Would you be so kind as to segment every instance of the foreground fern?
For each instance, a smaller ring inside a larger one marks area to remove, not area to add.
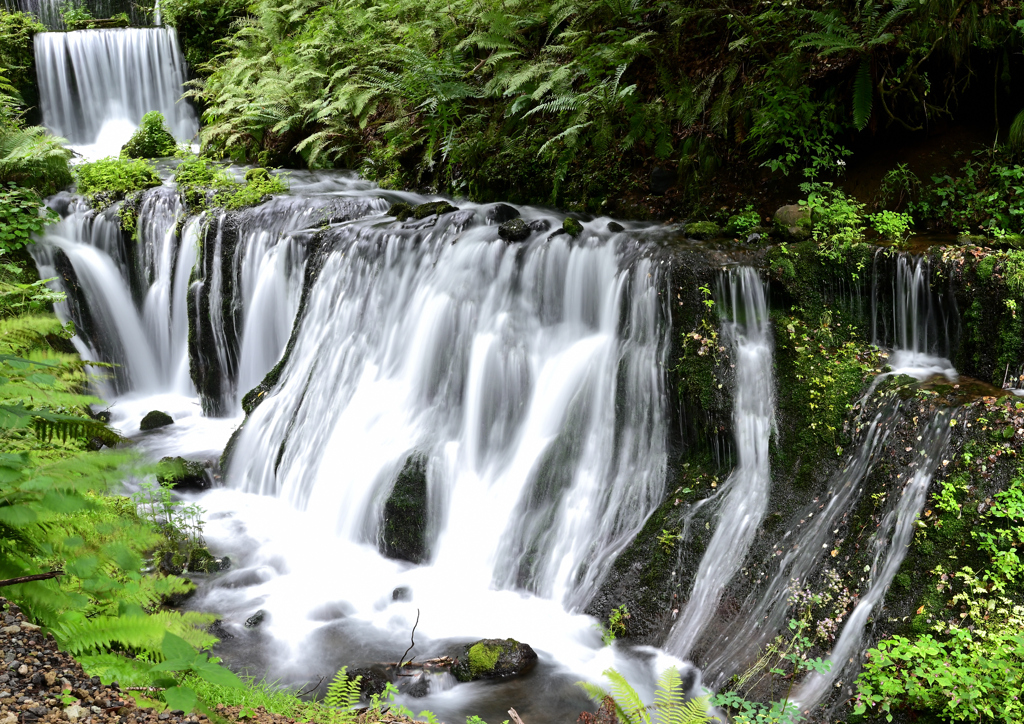
[[[654,705],[645,705],[634,687],[618,672],[613,669],[605,670],[604,675],[611,683],[611,692],[589,682],[577,682],[595,701],[602,702],[608,699],[614,702],[615,710],[619,720],[628,724],[702,724],[713,720],[708,711],[710,697],[687,698],[678,669],[671,666],[659,676]]]

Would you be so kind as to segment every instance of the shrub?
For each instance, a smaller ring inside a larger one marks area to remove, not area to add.
[[[34,105],[36,97],[36,85],[32,39],[35,33],[45,31],[46,28],[28,13],[6,11],[0,3],[0,68],[13,87],[23,104]]]
[[[33,235],[41,232],[46,225],[56,220],[56,214],[42,204],[38,195],[30,189],[22,188],[11,184],[7,189],[0,188],[0,255],[15,251],[33,242]]]
[[[72,184],[72,178],[68,163],[72,153],[63,144],[63,139],[57,138],[41,127],[20,128],[14,125],[5,129],[0,127],[0,183],[13,183],[33,189],[44,197]]]
[[[121,150],[121,157],[136,159],[143,158],[159,158],[173,155],[177,149],[177,145],[173,136],[166,126],[164,117],[159,111],[150,111],[143,116],[139,127],[125,146]]]
[[[129,193],[161,185],[161,181],[151,164],[141,159],[126,160],[112,157],[89,163],[82,164],[74,168],[74,175],[79,193],[89,195],[106,191],[119,199]]]
[[[909,214],[884,210],[867,217],[873,229],[883,238],[901,245],[910,236],[913,219]]]

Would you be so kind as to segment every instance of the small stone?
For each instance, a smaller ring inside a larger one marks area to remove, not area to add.
[[[40,626],[27,622],[21,622],[20,625],[21,630],[31,632],[40,630]]]
[[[2,628],[0,631],[5,634],[16,634],[21,632],[21,627],[18,625],[10,625]]]
[[[246,628],[255,628],[261,625],[264,621],[266,617],[266,613],[263,609],[259,610],[247,619],[244,624]]]
[[[8,712],[4,718],[0,718],[0,724],[17,724],[18,719],[16,714],[13,712]]]
[[[140,424],[140,430],[147,431],[174,424],[173,418],[166,413],[154,409],[145,415]]]
[[[539,219],[535,219],[528,222],[527,225],[533,232],[546,232],[551,228],[551,224],[550,220],[543,218]]]
[[[71,722],[76,722],[85,713],[85,709],[76,703],[64,708],[64,712]]]
[[[164,721],[170,718],[170,713],[166,711],[159,713],[158,718],[159,720]]]
[[[101,714],[103,711],[101,707],[97,706],[92,706],[91,708],[90,706],[90,711],[95,714]]]
[[[526,222],[520,218],[515,218],[500,225],[498,229],[498,234],[500,238],[508,242],[521,242],[528,238],[532,232]]]
[[[22,664],[17,670],[19,675],[25,676],[29,673],[29,668],[26,664]]]
[[[49,671],[44,674],[44,680],[47,687],[53,686],[56,680],[57,674],[53,671]]]
[[[407,586],[399,586],[394,589],[392,595],[392,601],[408,601],[412,599],[412,594],[411,589]]]
[[[607,230],[612,233],[617,233],[621,232],[625,230],[623,226],[616,222],[612,221],[607,224]]]

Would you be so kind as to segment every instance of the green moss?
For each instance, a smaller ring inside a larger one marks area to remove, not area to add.
[[[976,274],[979,281],[984,282],[988,281],[991,277],[996,264],[999,259],[997,255],[990,255],[981,259],[976,268]]]
[[[716,238],[721,236],[721,227],[716,223],[712,221],[700,221],[688,223],[685,228],[685,234],[691,238],[700,240]]]
[[[562,228],[566,233],[573,237],[577,237],[583,233],[584,229],[580,221],[572,217],[566,217],[563,221]]]
[[[492,672],[496,665],[503,651],[502,647],[498,645],[489,645],[483,642],[474,645],[470,648],[468,653],[471,672],[474,677],[485,676]]]
[[[130,193],[161,185],[161,181],[151,164],[141,159],[130,159],[109,158],[74,166],[73,173],[79,194],[95,196],[102,194],[112,200],[118,200]]]

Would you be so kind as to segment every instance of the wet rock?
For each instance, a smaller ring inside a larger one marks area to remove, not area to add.
[[[157,479],[160,484],[165,485],[177,490],[188,490],[201,491],[211,488],[211,480],[203,463],[178,457],[163,457],[158,464]]]
[[[408,601],[412,599],[412,590],[407,586],[401,586],[395,588],[392,593],[392,601]]]
[[[145,415],[140,424],[141,431],[147,431],[174,424],[173,418],[166,413],[154,409]]]
[[[485,639],[466,646],[451,671],[457,680],[464,682],[482,679],[507,678],[521,675],[531,670],[537,661],[537,655],[530,645],[510,639]]]
[[[774,225],[777,231],[790,238],[800,240],[810,238],[812,225],[810,213],[806,206],[802,206],[798,204],[791,204],[779,208],[774,214]]]
[[[484,216],[488,222],[500,224],[510,221],[520,216],[519,210],[507,204],[500,203],[489,208]]]
[[[426,523],[427,501],[426,460],[422,455],[411,455],[407,460],[384,507],[384,517],[379,547],[382,554],[390,558],[419,563],[424,560],[426,553]]]
[[[563,222],[562,229],[568,234],[573,237],[577,237],[584,232],[584,227],[579,220],[572,217],[566,217]]]
[[[556,237],[562,235],[567,235],[567,232],[562,228],[558,228],[549,235],[546,240],[550,241]]]
[[[527,223],[522,218],[516,218],[500,225],[498,229],[498,234],[500,238],[508,242],[521,242],[528,238],[532,232]]]
[[[260,609],[247,619],[244,624],[245,627],[250,629],[258,627],[265,621],[267,615],[264,610]]]
[[[612,221],[607,224],[607,230],[612,233],[618,233],[624,231],[624,227],[620,224],[616,222]]]
[[[551,227],[551,223],[549,219],[535,219],[528,222],[527,225],[531,231],[540,233],[548,231]]]
[[[749,234],[746,240],[746,244],[755,244],[760,243],[762,237],[760,233],[753,233]]]
[[[651,193],[658,195],[662,195],[675,186],[677,179],[677,174],[673,169],[657,166],[652,169],[650,177],[649,186]]]
[[[421,204],[413,208],[413,217],[417,219],[423,219],[433,215],[441,215],[459,210],[458,208],[445,201],[435,202]]]
[[[266,181],[270,180],[270,176],[269,171],[265,168],[258,167],[249,169],[245,172],[244,176],[245,182],[262,181]]]
[[[375,695],[379,696],[383,694],[387,685],[390,680],[386,673],[380,668],[376,667],[351,669],[348,673],[350,678],[360,677],[359,685],[361,693],[368,698]]]
[[[399,221],[405,221],[413,216],[413,208],[410,204],[403,202],[396,202],[390,206],[386,215],[395,217]]]

